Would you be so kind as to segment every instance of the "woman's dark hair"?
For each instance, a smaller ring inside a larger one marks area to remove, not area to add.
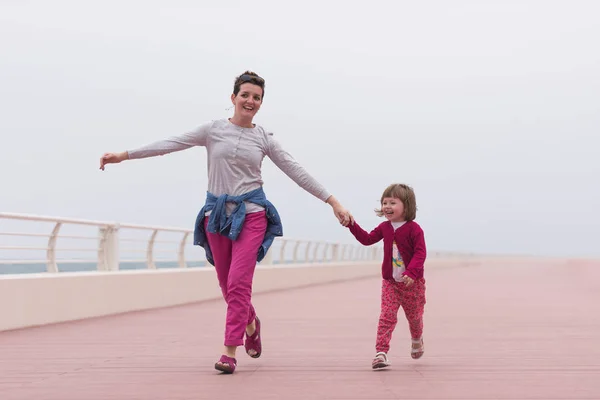
[[[246,71],[236,78],[234,83],[233,94],[237,96],[240,90],[240,86],[245,83],[251,83],[260,87],[263,92],[261,98],[264,98],[265,90],[265,80],[257,74],[251,71]]]

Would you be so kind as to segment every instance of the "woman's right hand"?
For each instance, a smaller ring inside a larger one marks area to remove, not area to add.
[[[123,161],[128,159],[128,154],[125,150],[125,152],[117,153],[105,153],[100,159],[100,169],[104,171],[106,163],[107,164],[114,163],[119,163]]]

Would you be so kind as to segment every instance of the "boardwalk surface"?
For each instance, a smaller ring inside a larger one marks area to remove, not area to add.
[[[428,301],[425,320],[426,354],[416,362],[409,357],[409,335],[405,320],[400,318],[390,353],[392,368],[382,371],[372,371],[369,366],[374,353],[374,335],[378,316],[380,279],[370,279],[257,295],[254,300],[263,324],[264,355],[255,361],[239,351],[239,367],[234,375],[220,375],[212,368],[221,351],[224,304],[219,301],[0,333],[0,400],[38,400],[151,399],[172,400],[195,399],[567,399],[600,399],[600,263],[587,261],[517,260],[503,263],[460,263],[456,266],[427,270]]]

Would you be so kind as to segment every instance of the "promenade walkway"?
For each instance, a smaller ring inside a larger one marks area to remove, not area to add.
[[[263,323],[264,356],[256,360],[238,352],[239,367],[234,375],[221,375],[212,368],[220,353],[225,309],[222,300],[0,333],[0,399],[5,400],[186,399],[525,399],[600,399],[600,262],[533,259],[482,262],[457,261],[456,265],[426,270],[428,300],[425,319],[425,356],[417,361],[410,359],[408,329],[401,314],[390,352],[392,365],[388,370],[374,371],[370,368],[379,309],[380,278],[372,278],[256,295],[254,301]]]

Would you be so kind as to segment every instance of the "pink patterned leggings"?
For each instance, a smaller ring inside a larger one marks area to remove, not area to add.
[[[381,297],[381,312],[377,330],[376,351],[388,353],[392,334],[397,323],[397,316],[400,306],[402,306],[408,323],[412,338],[417,339],[421,338],[423,329],[423,321],[424,307],[426,303],[425,290],[425,279],[421,278],[408,287],[402,282],[397,282],[394,280],[383,279]]]

